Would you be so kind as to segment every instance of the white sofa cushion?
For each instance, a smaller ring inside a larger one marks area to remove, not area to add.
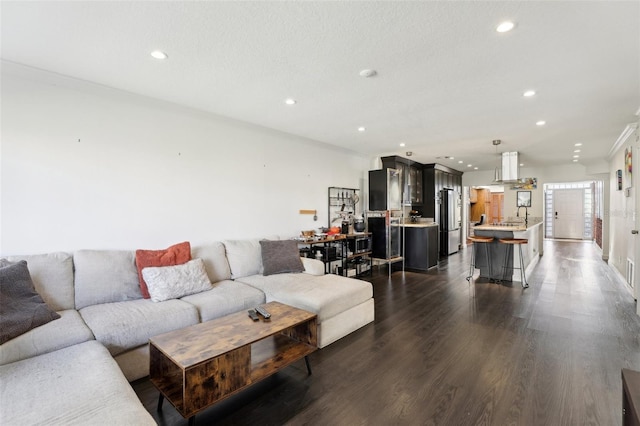
[[[346,311],[324,320],[318,328],[318,347],[322,348],[366,325],[374,321],[375,315],[374,299],[372,298]]]
[[[199,321],[197,309],[191,304],[178,300],[170,300],[163,302],[155,303],[148,299],[140,299],[136,300],[88,306],[80,310],[80,314],[93,333],[96,339],[107,347],[113,356],[128,350],[147,343],[150,337],[198,323]]]
[[[227,240],[223,242],[231,272],[231,278],[235,279],[263,273],[261,249],[260,243],[258,239],[253,239],[249,240]]]
[[[139,400],[115,361],[101,344],[95,341],[89,341],[53,352],[6,365],[0,367],[0,408],[0,425],[134,425],[139,426],[156,424]]]
[[[147,267],[142,269],[142,274],[150,295],[150,299],[154,302],[159,302],[174,299],[208,290],[212,288],[203,263],[202,259],[194,259],[184,264],[171,266],[157,267]]]
[[[325,263],[320,260],[305,257],[301,257],[302,262],[305,270],[304,272],[308,274],[321,276],[325,274]]]
[[[80,250],[75,252],[73,257],[75,269],[75,299],[76,309],[81,309],[87,306],[98,304],[133,300],[142,298],[135,261],[135,251],[99,250]]]
[[[266,303],[275,300],[295,307],[317,313],[319,323],[364,302],[373,297],[373,286],[368,282],[331,274],[316,276],[304,273],[302,274],[283,274],[266,276],[256,275],[241,278],[238,281],[252,286],[263,291],[266,296]]]
[[[228,280],[216,282],[211,290],[196,294],[184,297],[180,299],[197,307],[202,322],[207,321],[246,309],[250,309],[260,304],[265,303],[265,296],[263,292],[251,286]]]
[[[26,260],[28,268],[36,290],[50,308],[56,311],[71,309],[75,309],[74,284],[73,259],[70,254],[62,252],[57,252],[48,254],[17,256],[10,256],[5,258],[11,262],[17,262],[21,260]]]
[[[70,346],[94,339],[93,335],[76,310],[67,310],[63,311],[57,311],[61,318],[36,328],[11,340],[0,346],[0,365],[2,365],[54,351]]]
[[[220,281],[231,279],[231,273],[225,250],[225,246],[220,242],[214,242],[214,243],[201,246],[196,246],[191,248],[192,258],[201,258],[204,262],[207,273],[211,282],[214,283]]]

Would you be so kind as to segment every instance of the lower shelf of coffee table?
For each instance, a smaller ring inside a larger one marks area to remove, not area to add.
[[[260,341],[252,345],[251,350],[251,381],[255,382],[265,378],[308,355],[318,348],[296,341],[286,336],[281,335],[277,335],[272,338]]]

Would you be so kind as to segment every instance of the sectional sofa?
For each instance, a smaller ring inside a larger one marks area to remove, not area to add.
[[[324,347],[374,320],[373,288],[369,282],[324,273],[324,264],[316,260],[297,257],[302,264],[301,272],[264,273],[264,243],[256,239],[218,242],[190,248],[192,263],[203,268],[207,278],[204,290],[177,298],[165,295],[163,301],[143,298],[140,282],[140,271],[136,264],[136,251],[84,250],[66,253],[5,257],[4,262],[26,261],[36,291],[59,318],[31,330],[0,345],[0,425],[59,424],[128,424],[142,425],[155,423],[138,399],[128,382],[147,376],[149,369],[148,339],[152,336],[255,307],[268,301],[277,301],[317,313],[319,346]],[[163,273],[171,268],[142,268],[149,281],[155,279],[151,272]]]

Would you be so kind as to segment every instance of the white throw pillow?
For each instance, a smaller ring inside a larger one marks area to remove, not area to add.
[[[151,300],[157,302],[174,299],[212,289],[212,285],[207,275],[202,258],[198,258],[181,265],[158,267],[147,267],[142,269],[142,274],[148,288]]]
[[[303,257],[301,259],[305,270],[304,272],[308,274],[317,276],[321,276],[325,274],[325,265],[322,261],[315,259]]]

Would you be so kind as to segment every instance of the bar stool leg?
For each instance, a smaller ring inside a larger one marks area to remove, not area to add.
[[[493,279],[493,277],[491,263],[492,265],[491,259],[489,253],[489,243],[484,243],[485,249],[486,259],[488,264],[489,276],[488,278],[490,283]]]
[[[528,288],[529,286],[526,280],[526,275],[524,267],[524,263],[522,251],[522,244],[518,244],[519,248],[519,249],[521,276],[522,287],[524,288]]]
[[[469,274],[466,278],[466,280],[470,282],[471,278],[472,278],[475,267],[475,255],[476,245],[475,242],[472,246],[471,260],[470,261]]]
[[[505,278],[506,272],[508,268],[509,253],[509,249],[510,245],[508,244],[503,244],[505,248],[504,258],[504,262],[503,264],[501,273],[502,277],[502,281],[507,281],[506,276]]]

